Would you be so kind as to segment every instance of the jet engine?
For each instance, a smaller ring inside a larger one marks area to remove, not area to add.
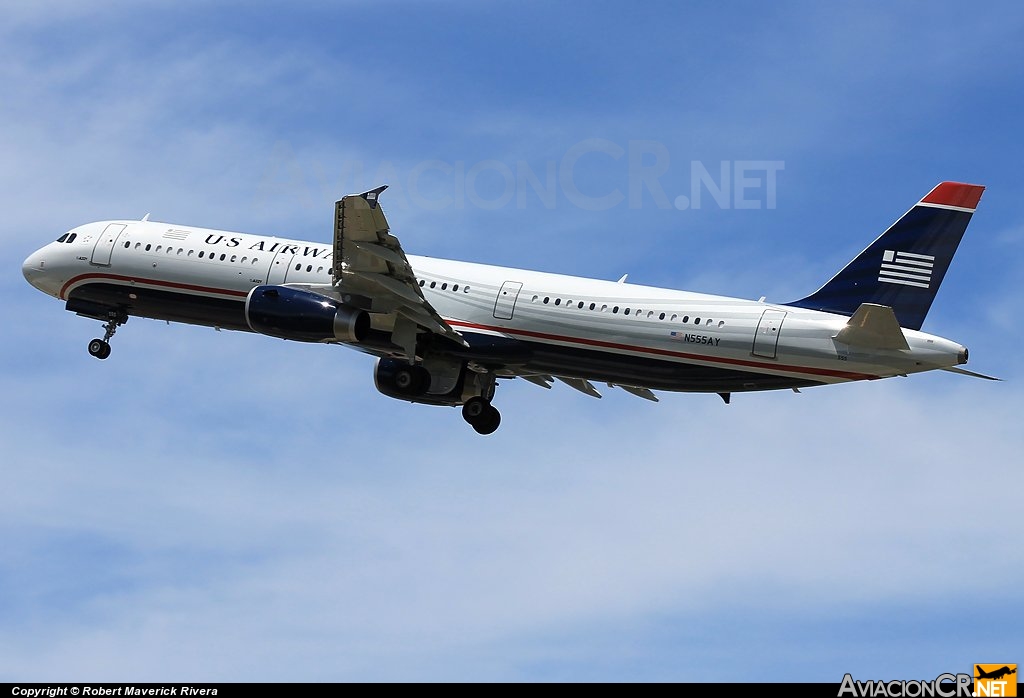
[[[335,341],[345,343],[357,343],[365,339],[370,330],[370,317],[365,311],[345,305],[334,299],[312,292],[284,286],[261,285],[251,290],[246,298],[245,313],[247,323],[254,332],[289,340],[312,342]]]
[[[480,377],[468,370],[463,362],[438,359],[428,359],[421,364],[411,365],[399,359],[380,358],[374,371],[374,383],[379,392],[390,397],[416,403],[449,406],[462,405],[468,398],[485,393]],[[493,394],[493,383],[489,392]]]

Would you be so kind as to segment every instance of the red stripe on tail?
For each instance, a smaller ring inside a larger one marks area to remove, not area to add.
[[[920,203],[943,205],[969,209],[976,209],[985,187],[977,185],[953,182],[941,182],[931,192],[922,199]]]

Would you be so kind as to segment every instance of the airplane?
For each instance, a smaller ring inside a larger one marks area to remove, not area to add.
[[[816,292],[795,302],[777,303],[719,296],[603,280],[408,255],[390,229],[378,199],[386,186],[336,201],[333,244],[240,233],[143,220],[110,220],[79,225],[29,256],[22,267],[29,284],[64,302],[66,310],[103,322],[104,338],[89,341],[89,354],[106,360],[114,333],[133,316],[257,333],[287,340],[347,345],[377,358],[373,379],[381,394],[411,402],[462,408],[463,417],[480,435],[495,432],[502,418],[492,402],[498,380],[520,378],[547,389],[557,380],[593,397],[601,397],[595,382],[657,402],[655,391],[716,393],[728,404],[733,393],[806,387],[899,376],[939,369],[991,380],[998,380],[960,367],[969,360],[966,346],[920,330],[983,191],[983,186],[942,181]]]
[[[974,678],[979,679],[990,679],[997,680],[1009,675],[1016,673],[1016,667],[1012,668],[1012,669],[1007,665],[995,670],[988,672],[981,669],[979,665],[976,665],[977,674]]]

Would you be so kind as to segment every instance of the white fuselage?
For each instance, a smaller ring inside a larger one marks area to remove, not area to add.
[[[849,346],[834,339],[850,317],[757,301],[410,255],[409,260],[429,304],[459,333],[509,338],[528,343],[535,351],[536,372],[669,390],[717,391],[787,387],[880,378],[954,366],[962,362],[965,349],[957,343],[914,330],[903,330],[910,350],[870,350]],[[31,255],[22,268],[27,279],[40,290],[63,300],[111,294],[140,304],[129,314],[246,330],[241,310],[248,294],[256,285],[331,284],[332,245],[143,221],[104,221],[74,228],[72,242],[53,242]],[[694,377],[697,369],[726,371],[732,377],[726,384]],[[743,375],[775,377],[765,383]],[[621,376],[615,366],[629,364]],[[646,365],[652,373],[644,381]]]

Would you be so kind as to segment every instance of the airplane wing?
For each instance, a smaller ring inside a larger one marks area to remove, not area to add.
[[[394,314],[393,334],[395,343],[405,348],[408,355],[413,355],[418,327],[443,336],[463,346],[468,346],[463,337],[443,320],[425,298],[398,239],[389,233],[389,226],[377,198],[386,189],[386,185],[359,195],[349,195],[336,202],[333,263],[333,283],[331,287],[320,285],[304,285],[311,290],[350,302],[359,299],[358,304],[373,314]]]

